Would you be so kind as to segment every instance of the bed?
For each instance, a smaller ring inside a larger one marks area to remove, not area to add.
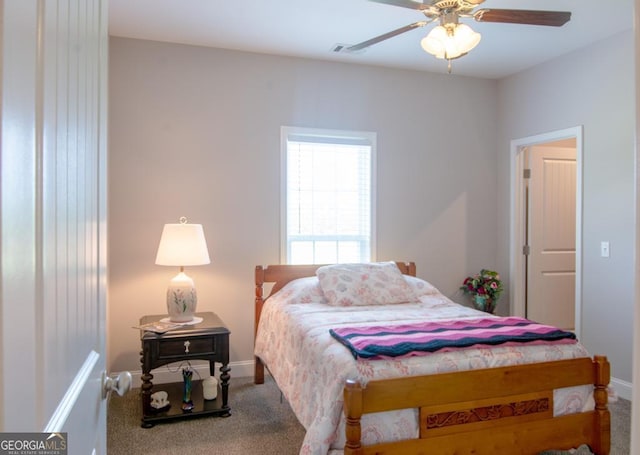
[[[494,317],[454,303],[427,282],[416,277],[415,263],[395,262],[397,268],[411,288],[415,299],[395,305],[327,305],[327,288],[322,288],[315,277],[320,265],[283,265],[257,266],[255,272],[255,384],[263,383],[265,365],[307,432],[300,453],[318,455],[415,454],[534,454],[551,449],[566,450],[587,443],[595,454],[608,454],[610,445],[610,415],[607,407],[609,376],[609,364],[605,356],[591,357],[579,343],[569,343],[527,346],[509,344],[445,350],[422,355],[383,357],[373,360],[358,358],[328,332],[383,324],[389,317],[399,324],[413,324],[427,320],[441,323],[452,320],[478,321]],[[266,294],[264,285],[273,285]]]

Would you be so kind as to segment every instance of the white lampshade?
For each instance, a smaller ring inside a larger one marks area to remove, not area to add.
[[[477,46],[482,36],[465,24],[456,24],[447,28],[441,25],[434,27],[425,38],[421,41],[421,45],[424,50],[437,58],[444,59],[455,59],[465,54]]]
[[[202,226],[198,224],[188,224],[183,216],[180,224],[165,224],[162,233],[155,262],[157,265],[174,266],[180,266],[180,273],[171,280],[167,290],[167,308],[170,320],[174,322],[188,322],[194,320],[194,315],[197,303],[197,296],[194,281],[184,273],[184,266],[192,266],[209,264],[210,260]]]
[[[174,266],[192,266],[209,264],[210,260],[202,225],[198,224],[188,224],[187,222],[178,224],[165,224],[162,233],[155,262],[157,265]]]

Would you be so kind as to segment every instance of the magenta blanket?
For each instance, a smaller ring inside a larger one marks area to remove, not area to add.
[[[330,334],[349,349],[355,358],[370,359],[425,355],[433,352],[471,347],[505,345],[529,343],[527,344],[576,343],[575,334],[555,327],[541,324],[520,317],[501,317],[499,318],[484,318],[384,326],[346,327],[330,329]]]

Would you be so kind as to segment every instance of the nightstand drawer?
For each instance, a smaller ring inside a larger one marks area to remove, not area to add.
[[[216,341],[215,337],[207,337],[205,338],[191,338],[175,340],[163,340],[158,343],[158,358],[159,360],[171,358],[178,356],[184,358],[191,356],[214,355],[216,352]]]

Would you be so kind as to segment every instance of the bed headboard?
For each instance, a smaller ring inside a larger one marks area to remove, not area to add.
[[[312,276],[316,275],[316,270],[324,264],[304,265],[284,265],[278,264],[265,266],[257,265],[255,271],[255,304],[254,327],[254,340],[256,335],[262,309],[265,301],[276,292],[289,282],[296,279]],[[416,276],[416,266],[414,262],[396,262],[397,266],[404,275]],[[263,383],[264,379],[264,366],[257,356],[255,362],[254,381],[256,384]],[[274,283],[268,295],[264,297],[264,283]]]
[[[255,272],[256,302],[259,298],[263,301],[276,292],[289,282],[296,279],[315,275],[318,268],[324,266],[321,264],[316,264],[312,265],[280,265],[256,266]],[[396,262],[397,266],[404,275],[416,276],[416,267],[414,262]],[[269,295],[263,298],[263,285],[266,283],[274,283]]]

